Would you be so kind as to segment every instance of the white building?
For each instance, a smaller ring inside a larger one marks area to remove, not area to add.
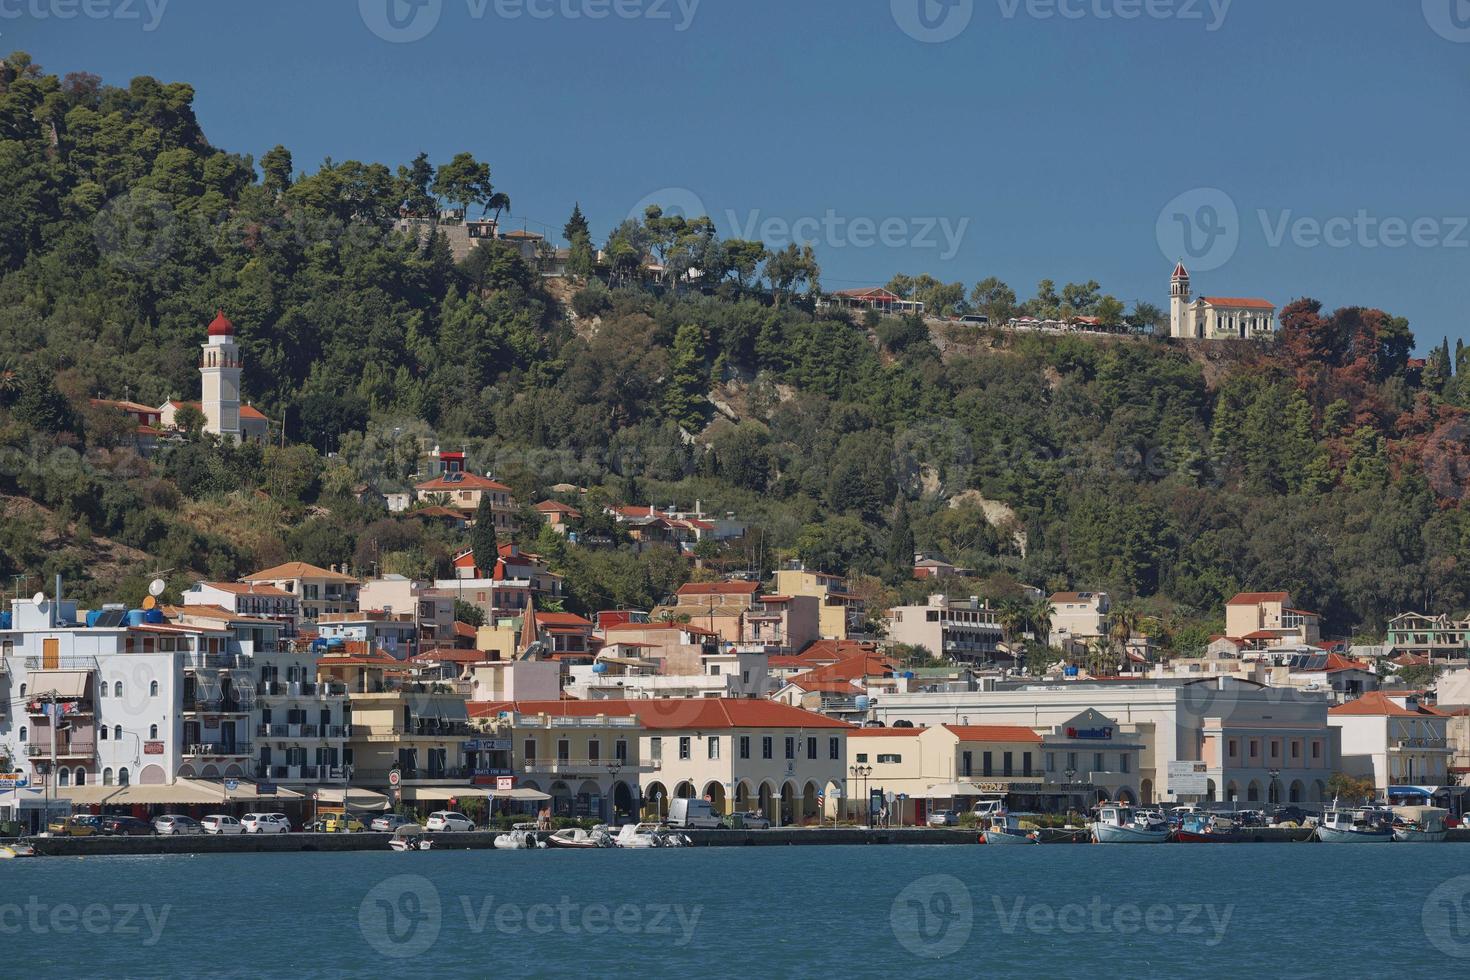
[[[924,648],[932,655],[953,661],[979,663],[993,662],[999,656],[1003,632],[997,621],[995,611],[978,597],[971,597],[967,600],[952,600],[943,594],[930,595],[925,605],[891,607],[887,615],[888,639],[894,642]]]
[[[1176,267],[1171,280],[1171,338],[1220,340],[1225,339],[1269,339],[1274,337],[1277,329],[1275,304],[1267,300],[1254,298],[1202,297],[1192,300],[1189,273],[1181,262]]]
[[[1048,642],[1051,647],[1066,650],[1070,648],[1084,647],[1096,639],[1107,635],[1107,620],[1112,608],[1109,594],[1104,592],[1073,591],[1054,593],[1049,600],[1052,606],[1051,626]]]
[[[1391,786],[1444,786],[1451,783],[1448,767],[1453,751],[1448,742],[1447,731],[1449,716],[1421,706],[1408,695],[1390,695],[1383,692],[1372,692],[1359,699],[1331,708],[1328,721],[1341,733],[1343,771],[1351,775],[1371,778],[1379,793],[1386,797]]]

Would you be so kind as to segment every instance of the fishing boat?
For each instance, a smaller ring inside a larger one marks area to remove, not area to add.
[[[411,851],[426,851],[433,848],[433,840],[427,837],[425,828],[417,825],[409,824],[397,827],[389,841],[389,846],[392,850],[400,852]]]
[[[1093,839],[1099,843],[1162,843],[1168,840],[1172,832],[1166,823],[1162,828],[1146,818],[1140,820],[1130,806],[1106,805],[1099,809],[1097,818],[1091,825]]]
[[[1018,817],[1008,814],[1002,814],[991,817],[989,826],[982,832],[981,839],[983,843],[998,845],[1035,845],[1040,843],[1040,834],[1034,830],[1027,830],[1022,828]]]
[[[1325,811],[1316,831],[1317,840],[1326,843],[1385,843],[1394,841],[1394,833],[1391,826],[1382,822],[1376,810],[1369,808],[1354,810],[1340,808],[1335,800],[1333,806]]]
[[[1402,806],[1394,808],[1393,837],[1396,842],[1415,843],[1443,842],[1449,832],[1444,823],[1449,811],[1439,808],[1424,806]]]
[[[569,828],[557,831],[548,837],[546,843],[550,848],[577,849],[608,848],[618,846],[607,832],[605,827],[599,826],[590,832],[580,828]]]
[[[23,841],[16,841],[5,845],[0,845],[0,859],[11,859],[31,857],[37,856],[37,852],[32,845]]]
[[[1175,841],[1182,843],[1225,843],[1238,842],[1244,839],[1241,831],[1228,817],[1206,812],[1193,812],[1185,815],[1181,827],[1175,832]]]
[[[493,847],[497,849],[536,849],[548,847],[546,843],[536,835],[537,826],[535,823],[522,823],[513,825],[512,831],[498,835],[493,842]]]

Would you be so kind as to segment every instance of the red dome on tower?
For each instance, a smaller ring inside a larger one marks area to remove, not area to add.
[[[232,336],[236,333],[234,327],[230,320],[225,316],[222,309],[219,309],[215,318],[210,324],[208,328],[208,336],[212,337],[217,336]]]

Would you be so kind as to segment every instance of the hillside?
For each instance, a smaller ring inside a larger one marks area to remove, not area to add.
[[[432,445],[466,446],[472,468],[508,482],[523,505],[549,497],[559,483],[592,488],[588,514],[602,501],[678,503],[737,513],[755,526],[744,548],[700,556],[713,566],[769,565],[783,555],[886,582],[885,599],[921,593],[905,572],[913,549],[937,553],[976,572],[955,590],[1002,595],[1021,583],[1111,590],[1156,620],[1155,631],[1194,649],[1234,590],[1284,588],[1341,634],[1376,627],[1401,610],[1470,606],[1464,509],[1467,391],[1448,348],[1413,366],[1409,324],[1370,307],[1326,312],[1307,299],[1285,309],[1281,339],[1267,348],[1129,339],[936,333],[917,320],[856,321],[813,308],[821,271],[809,253],[717,238],[710,223],[651,215],[610,232],[598,267],[579,211],[568,224],[572,279],[544,281],[509,246],[481,246],[456,265],[445,240],[394,233],[394,218],[455,205],[503,208],[487,167],[459,157],[436,168],[424,156],[397,166],[346,160],[299,172],[283,146],[252,156],[212,146],[193,112],[190,86],[140,78],[119,89],[82,74],[60,79],[13,54],[0,77],[0,443],[0,490],[52,510],[94,542],[114,539],[181,588],[191,577],[231,577],[287,557],[414,574],[442,573],[464,535],[353,501],[353,486],[403,489]],[[142,461],[124,418],[89,405],[95,396],[155,404],[198,394],[197,348],[217,308],[236,324],[249,400],[275,422],[270,447],[220,445],[197,434]],[[693,571],[686,559],[574,548],[536,531],[528,514],[523,539],[567,573],[572,608],[651,603]],[[111,599],[133,572],[117,559],[80,562],[15,529],[0,540],[0,574],[39,577],[64,569],[78,596]],[[1019,526],[992,526],[976,496],[1011,508]],[[1063,291],[1067,302],[1100,302],[1095,285]],[[639,259],[652,254],[671,272],[651,277]],[[1047,280],[1029,305],[1055,297]]]

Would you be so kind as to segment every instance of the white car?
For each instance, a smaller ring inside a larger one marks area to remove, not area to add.
[[[241,822],[233,816],[216,814],[205,817],[199,822],[206,834],[221,835],[230,835],[243,833],[243,828]]]
[[[246,813],[240,821],[244,834],[282,834],[290,832],[291,826],[289,820],[283,813]]]
[[[165,815],[157,818],[152,822],[156,832],[161,835],[197,835],[202,833],[201,825],[190,817],[182,815]]]
[[[447,811],[437,811],[430,814],[425,824],[425,830],[432,832],[447,832],[474,831],[475,823],[462,813]]]

